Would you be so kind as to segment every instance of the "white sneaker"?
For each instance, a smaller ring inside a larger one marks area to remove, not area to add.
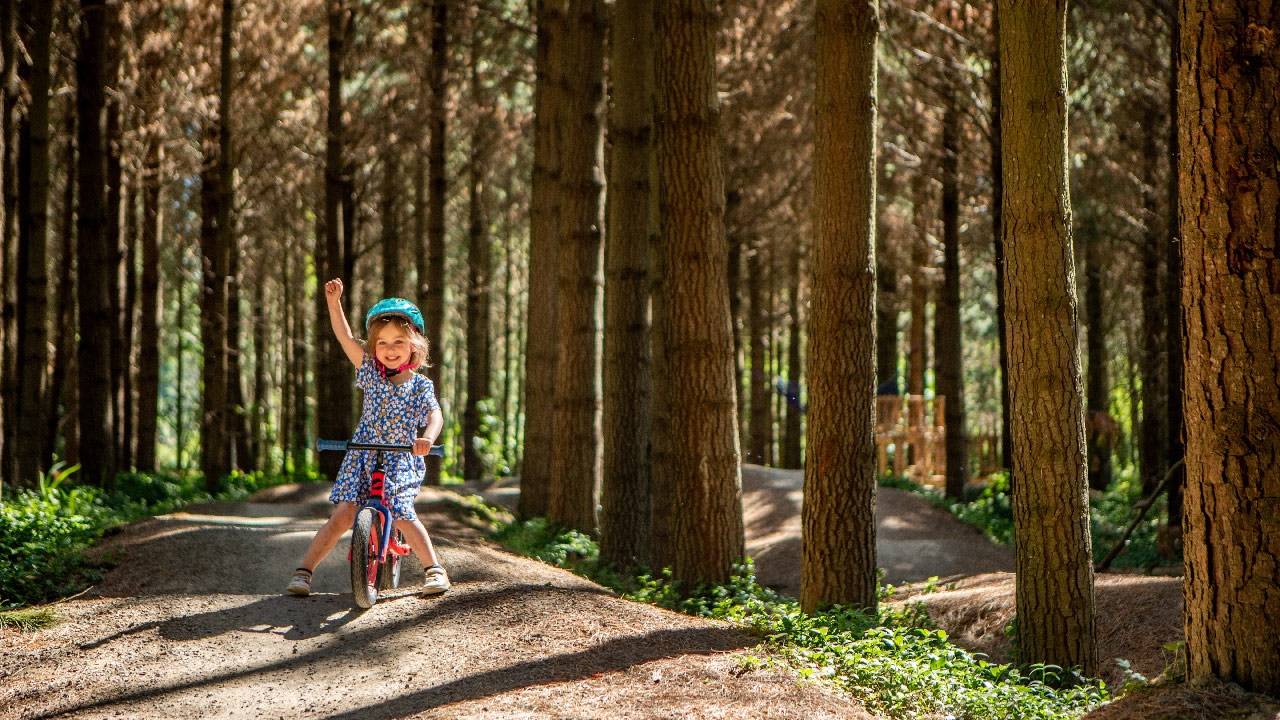
[[[288,593],[300,596],[309,596],[311,589],[312,573],[303,569],[298,569],[292,575],[289,583],[286,589]]]
[[[438,565],[433,565],[425,569],[425,580],[421,590],[422,595],[431,596],[441,594],[450,589],[451,584],[444,568]]]

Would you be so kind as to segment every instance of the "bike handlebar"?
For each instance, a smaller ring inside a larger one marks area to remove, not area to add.
[[[389,444],[369,443],[335,440],[318,439],[316,445],[318,451],[336,451],[345,452],[349,450],[369,450],[376,451],[409,452],[413,449],[413,444]],[[432,456],[443,457],[443,445],[433,445],[428,455]]]

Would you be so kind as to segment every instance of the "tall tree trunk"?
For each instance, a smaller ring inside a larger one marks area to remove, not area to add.
[[[788,349],[788,367],[787,376],[796,389],[795,401],[787,403],[785,411],[785,438],[782,450],[782,467],[800,470],[803,466],[802,447],[802,409],[799,390],[803,373],[802,344],[801,257],[802,252],[799,244],[791,250],[790,265],[790,319]]]
[[[228,238],[229,256],[227,283],[227,341],[228,433],[230,457],[228,465],[234,469],[251,472],[257,469],[250,446],[250,435],[248,407],[249,403],[244,393],[243,350],[242,316],[240,303],[241,251],[237,236],[232,232]],[[234,221],[229,219],[228,225],[234,225]],[[228,167],[228,174],[235,172]]]
[[[915,231],[911,244],[910,265],[911,288],[910,303],[910,322],[907,335],[908,346],[906,388],[908,394],[923,395],[926,385],[926,369],[929,365],[927,341],[927,311],[930,293],[928,274],[931,263],[929,241],[929,226],[930,216],[928,211],[930,179],[922,167],[917,169],[912,182],[913,212]]]
[[[1273,626],[1280,601],[1280,534],[1276,531],[1280,508],[1280,346],[1280,217],[1280,170],[1274,154],[1280,142],[1280,118],[1275,111],[1280,91],[1280,7],[1241,1],[1183,0],[1179,43],[1180,193],[1185,339],[1186,500],[1185,511],[1185,620],[1190,677],[1212,675],[1260,693],[1280,695],[1280,635],[1262,629]]]
[[[491,153],[495,135],[492,113],[492,99],[488,97],[480,76],[478,47],[482,40],[479,24],[481,16],[477,11],[472,17],[473,29],[471,46],[470,81],[471,95],[477,114],[473,127],[468,165],[468,199],[469,205],[468,240],[468,281],[466,307],[466,322],[467,392],[463,415],[463,475],[466,480],[478,480],[490,473],[481,446],[489,442],[482,436],[483,408],[491,398],[492,352],[490,343],[491,329],[491,300],[493,267],[491,241],[488,230],[491,220],[488,194]]]
[[[529,281],[524,405],[527,409],[521,466],[521,490],[518,513],[525,518],[547,515],[550,504],[553,442],[563,442],[564,438],[554,439],[554,397],[556,377],[557,282],[561,163],[560,158],[560,127],[564,122],[562,89],[557,85],[569,52],[565,44],[565,0],[537,0],[537,24],[534,153],[530,216]]]
[[[120,465],[124,468],[136,468],[136,433],[137,407],[136,395],[137,345],[135,334],[138,281],[136,272],[139,228],[137,178],[124,197],[125,218],[124,233],[123,281],[121,311],[121,327],[124,344],[122,352],[126,360],[119,395],[122,399],[120,416],[122,424],[121,437]]]
[[[845,3],[838,0],[818,0],[815,19],[816,51],[813,280],[809,340],[809,413],[802,516],[801,605],[809,613],[830,602],[874,610],[877,605],[875,530],[876,467],[875,462],[875,192],[878,2]]]
[[[427,269],[425,275],[426,287],[419,290],[420,306],[423,310],[427,337],[438,349],[444,345],[445,206],[448,189],[446,156],[447,122],[449,0],[433,0],[431,28],[431,63],[427,73],[430,92],[428,125],[429,131],[427,158],[428,196],[427,219]],[[441,459],[429,455],[425,460],[427,469],[425,483],[432,485],[440,484]],[[442,393],[440,361],[433,361],[426,372],[435,385],[437,396]]]
[[[653,122],[654,82],[654,0],[621,0],[616,4],[609,62],[613,102],[608,121],[610,136],[606,262],[602,433],[604,438],[600,528],[600,558],[621,567],[648,566],[650,497],[649,432],[652,379],[650,346],[649,255],[655,228]]]
[[[20,199],[18,266],[20,303],[17,336],[19,347],[19,392],[16,417],[25,429],[17,446],[15,482],[34,483],[37,474],[49,466],[49,449],[44,446],[47,402],[45,395],[48,358],[48,280],[47,276],[48,242],[48,204],[50,181],[49,128],[50,51],[53,14],[52,3],[41,0],[27,0],[21,9],[30,33],[23,39],[29,61],[24,67],[30,100],[25,121],[21,123],[19,134],[18,190]]]
[[[1010,411],[1011,407],[1009,379],[1009,351],[1006,318],[1006,266],[1003,230],[1003,192],[1004,177],[1003,168],[1001,52],[999,2],[992,4],[992,33],[993,39],[990,60],[990,165],[992,186],[990,216],[992,225],[998,343],[1001,423],[1000,454],[1002,466],[1012,476],[1014,458]]]
[[[16,220],[17,184],[14,169],[16,142],[15,134],[16,104],[20,93],[16,69],[17,63],[16,13],[19,0],[0,0],[0,497],[3,497],[4,481],[13,476],[14,446],[11,437],[14,431],[12,416],[16,407],[17,382],[16,378],[17,354],[14,339],[16,332],[16,282],[12,281],[16,238]]]
[[[328,100],[326,114],[326,143],[323,190],[323,233],[318,233],[317,250],[318,282],[323,283],[345,272],[351,238],[343,234],[345,217],[342,211],[344,191],[344,138],[342,84],[345,53],[353,31],[353,13],[344,0],[328,0]],[[315,307],[317,408],[316,422],[318,438],[341,439],[348,437],[351,430],[352,384],[348,363],[325,319],[327,315],[323,293],[317,290]],[[342,459],[339,453],[322,453],[319,457],[319,472],[329,478],[335,478]],[[360,323],[355,332],[364,333]]]
[[[603,174],[604,46],[605,18],[603,0],[570,0],[565,37],[569,52],[564,69],[565,109],[560,141],[562,172],[560,185],[563,205],[560,217],[558,258],[557,349],[551,491],[548,518],[583,532],[595,532],[597,499],[603,460],[601,415],[602,395],[603,267]]]
[[[203,260],[201,318],[201,332],[204,358],[203,375],[204,389],[201,430],[201,464],[207,492],[213,493],[219,490],[223,478],[232,470],[231,455],[235,435],[232,431],[233,395],[229,341],[231,337],[230,307],[235,298],[229,296],[230,268],[234,251],[234,234],[231,225],[232,210],[230,141],[231,85],[231,49],[234,0],[222,0],[220,26],[219,114],[214,129],[209,129],[206,139],[205,173],[202,179],[202,205],[201,241]],[[238,387],[238,372],[234,384]]]
[[[747,380],[750,396],[750,411],[748,427],[748,449],[744,460],[763,465],[772,465],[773,431],[773,379],[769,371],[768,352],[771,346],[772,310],[766,289],[768,269],[768,252],[761,241],[749,248],[746,259],[747,293],[749,301],[748,332],[749,374]]]
[[[888,224],[883,222],[884,212],[891,202],[879,202],[880,198],[894,199],[899,196],[900,173],[890,174],[886,172],[886,163],[879,163],[877,168],[876,243],[876,379],[877,395],[901,395],[904,384],[899,377],[899,325],[902,301],[899,281],[900,269],[892,254],[880,250],[887,250],[892,243]]]
[[[950,67],[946,73],[945,105],[942,133],[942,187],[941,202],[943,233],[943,278],[936,306],[934,328],[936,393],[944,398],[945,441],[945,495],[955,500],[962,500],[969,474],[968,447],[965,420],[964,375],[963,368],[959,247],[960,243],[960,212],[959,157],[961,150],[961,120],[958,99],[960,81],[955,70]]]
[[[103,190],[106,184],[107,151],[104,138],[105,80],[103,72],[107,65],[106,48],[109,10],[104,0],[81,0],[80,45],[76,59],[79,156],[79,211],[77,229],[77,265],[83,269],[108,267],[112,253],[106,228],[108,223]],[[86,481],[113,488],[116,468],[115,437],[110,411],[111,381],[110,371],[112,310],[107,273],[85,271],[77,273],[77,292],[80,306],[78,355],[79,413],[82,476]]]
[[[75,287],[74,280],[75,238],[76,130],[76,115],[72,100],[65,114],[65,146],[64,165],[66,169],[61,212],[62,216],[60,231],[60,256],[56,267],[66,268],[58,277],[55,297],[60,299],[54,312],[54,333],[53,345],[56,355],[47,396],[51,411],[47,416],[45,447],[56,452],[60,428],[65,428],[61,457],[69,466],[79,463],[78,437],[74,432],[74,390],[66,384],[70,376],[74,382],[73,369],[75,365],[72,339],[75,335]]]
[[[1078,356],[1077,319],[1066,156],[1065,0],[1056,0],[1050,13],[1041,6],[1016,0],[999,1],[1001,55],[1004,162],[1003,232],[1006,255],[1006,320],[1010,354],[1011,430],[1015,435],[1014,492],[1017,635],[1020,661],[1081,668],[1085,676],[1094,676],[1098,667],[1083,409],[1083,388]]]
[[[161,305],[159,246],[164,220],[161,198],[163,153],[163,144],[158,134],[147,136],[141,181],[143,195],[142,260],[140,294],[138,382],[137,465],[138,472],[154,472],[156,468],[156,444],[157,440],[161,342],[160,335]]]
[[[654,307],[654,376],[664,380],[655,397],[652,478],[655,518],[664,511],[670,514],[654,530],[654,556],[657,566],[673,568],[673,578],[688,590],[703,582],[725,582],[744,551],[740,465],[733,343],[728,305],[727,248],[723,218],[725,198],[715,60],[717,24],[715,6],[704,0],[676,0],[658,3],[656,25],[655,114],[660,246],[658,253],[664,299]]]
[[[1166,249],[1166,316],[1168,320],[1168,331],[1166,335],[1167,384],[1169,391],[1166,428],[1169,434],[1168,445],[1171,477],[1167,489],[1167,520],[1161,545],[1165,552],[1180,554],[1183,523],[1183,489],[1185,485],[1185,465],[1177,465],[1185,454],[1183,409],[1184,397],[1183,359],[1182,355],[1183,327],[1181,308],[1181,286],[1182,268],[1179,220],[1179,189],[1178,84],[1180,24],[1179,3],[1170,3],[1168,10],[1170,33],[1170,69],[1168,75],[1168,96],[1170,118],[1168,144],[1169,169],[1167,184],[1168,202],[1168,235]]]
[[[1115,434],[1109,431],[1114,423],[1109,412],[1109,390],[1106,343],[1107,329],[1104,321],[1102,276],[1104,263],[1102,242],[1092,225],[1084,225],[1085,229],[1081,244],[1084,250],[1086,328],[1087,376],[1086,388],[1088,461],[1088,481],[1091,488],[1102,491],[1110,484],[1112,471],[1111,452]]]
[[[1164,285],[1167,234],[1158,214],[1157,189],[1159,181],[1157,174],[1158,148],[1156,126],[1148,124],[1143,130],[1142,173],[1144,210],[1143,217],[1147,227],[1141,250],[1142,278],[1141,312],[1142,322],[1140,369],[1142,380],[1142,419],[1139,448],[1139,465],[1144,498],[1156,489],[1169,465],[1167,448],[1168,432],[1165,424],[1168,420],[1168,364],[1164,354],[1168,349],[1165,340],[1167,321],[1167,290]],[[1157,115],[1158,108],[1149,109],[1149,116]]]
[[[267,370],[268,362],[266,308],[266,282],[260,277],[253,285],[253,294],[251,315],[253,358],[253,386],[251,410],[246,412],[246,418],[251,417],[246,464],[248,468],[270,472],[269,455],[266,451],[266,432],[268,413],[267,392]],[[260,254],[263,268],[267,266],[264,252]]]
[[[399,217],[400,169],[397,154],[400,148],[389,145],[383,151],[383,173],[381,214],[381,237],[383,297],[403,297],[404,278],[403,267],[401,260],[401,237]]]

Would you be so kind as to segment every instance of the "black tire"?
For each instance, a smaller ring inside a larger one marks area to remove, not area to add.
[[[378,595],[377,582],[377,556],[379,537],[380,515],[371,508],[361,508],[358,512],[353,528],[351,539],[351,576],[353,593],[356,605],[361,608],[370,608],[376,603]]]
[[[378,566],[377,581],[377,590],[382,591],[397,589],[400,581],[402,556],[389,552],[386,561]],[[392,532],[399,543],[403,544],[403,537],[397,529]]]

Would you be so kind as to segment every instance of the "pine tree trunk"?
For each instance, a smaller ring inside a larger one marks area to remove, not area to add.
[[[426,289],[420,291],[420,306],[423,310],[427,339],[437,349],[444,346],[445,206],[448,187],[446,160],[447,121],[449,0],[432,0],[431,59],[427,74],[430,91],[428,124],[429,132],[427,157],[428,195],[427,218],[427,254]],[[426,485],[440,485],[441,459],[430,455],[426,459]],[[441,384],[443,378],[439,360],[433,360],[427,371],[439,398],[444,389]]]
[[[923,169],[919,169],[913,178],[912,185],[913,216],[915,233],[911,241],[910,268],[911,287],[910,304],[910,321],[907,334],[907,352],[906,393],[916,395],[923,395],[926,385],[926,369],[929,365],[927,341],[927,311],[930,293],[928,274],[930,262],[928,205],[930,179]]]
[[[801,347],[803,342],[802,331],[801,269],[801,250],[798,246],[791,251],[790,274],[790,321],[788,347],[788,367],[787,376],[797,389],[795,402],[788,402],[785,411],[785,438],[782,455],[782,467],[800,470],[803,466],[802,445],[802,409],[799,390],[804,372]]]
[[[12,258],[16,243],[16,174],[13,167],[15,156],[15,108],[19,93],[16,68],[16,13],[18,0],[0,0],[0,498],[3,498],[5,480],[13,477],[14,449],[12,416],[16,407],[16,348],[12,345],[16,331],[16,284],[11,278],[14,262]]]
[[[1185,534],[1185,616],[1190,677],[1212,675],[1261,694],[1280,695],[1280,637],[1272,630],[1280,600],[1280,504],[1280,317],[1280,180],[1274,149],[1280,144],[1280,116],[1275,111],[1280,84],[1280,13],[1274,5],[1265,10],[1253,2],[1185,0],[1181,3],[1179,116],[1181,237],[1183,242],[1183,293],[1186,447]]]
[[[478,47],[482,40],[479,28],[474,26],[471,45],[470,84],[471,96],[478,115],[474,121],[468,165],[468,274],[466,312],[467,393],[463,416],[463,475],[466,480],[480,480],[490,472],[481,449],[482,444],[490,444],[482,435],[483,407],[491,398],[492,352],[490,343],[491,329],[491,285],[493,270],[491,239],[488,229],[491,211],[487,194],[491,150],[494,142],[494,121],[491,113],[492,99],[487,96],[480,77]],[[478,24],[481,15],[474,13],[472,19],[473,24]]]
[[[19,387],[17,425],[23,428],[16,449],[17,468],[13,479],[18,483],[33,483],[38,473],[49,467],[49,448],[44,447],[47,400],[44,395],[48,360],[48,280],[47,276],[48,242],[48,205],[50,181],[49,128],[50,51],[53,14],[52,4],[41,0],[24,2],[22,10],[30,33],[24,40],[29,61],[24,72],[30,98],[25,121],[21,123],[19,134],[18,190],[20,201],[18,265],[20,303],[17,336],[19,348]]]
[[[399,219],[400,170],[397,155],[401,148],[389,146],[383,150],[383,172],[381,214],[382,290],[382,297],[403,297],[404,276],[401,258],[401,243]]]
[[[597,496],[602,468],[601,404],[602,400],[603,263],[603,194],[604,8],[602,0],[570,0],[564,39],[569,50],[564,70],[565,105],[560,138],[562,165],[558,262],[557,349],[551,486],[548,516],[551,520],[583,532],[595,532]]]
[[[160,367],[160,311],[161,307],[159,242],[164,222],[161,200],[163,144],[157,135],[147,139],[142,180],[143,203],[142,258],[140,293],[138,388],[137,465],[138,472],[154,472],[156,468],[156,453]]]
[[[725,199],[715,61],[717,20],[714,3],[703,0],[674,0],[658,4],[656,26],[656,149],[660,219],[658,261],[663,301],[654,305],[654,377],[663,381],[655,391],[652,486],[656,514],[659,496],[668,515],[654,531],[654,553],[659,567],[671,566],[674,579],[688,590],[703,582],[724,582],[731,576],[732,564],[743,557],[744,539],[733,342],[728,305],[727,246],[723,221]]]
[[[1165,338],[1168,319],[1165,315],[1167,291],[1164,285],[1167,234],[1157,213],[1156,189],[1158,185],[1156,127],[1148,124],[1143,130],[1142,167],[1144,218],[1148,228],[1141,245],[1142,285],[1141,304],[1142,332],[1139,358],[1142,390],[1142,418],[1139,447],[1139,466],[1144,498],[1156,489],[1169,465],[1167,448],[1168,430],[1165,425],[1168,420],[1168,365],[1164,355],[1167,350]],[[1147,116],[1153,116],[1159,111],[1153,106]]]
[[[81,0],[80,44],[76,60],[79,155],[79,210],[77,228],[77,263],[80,268],[100,268],[109,266],[111,250],[106,229],[109,219],[106,214],[105,197],[107,154],[102,118],[105,107],[105,79],[108,12],[105,0]],[[77,291],[80,308],[78,357],[79,413],[82,479],[109,488],[114,486],[116,466],[114,430],[111,419],[111,326],[115,323],[106,273],[81,272],[77,274]]]
[[[818,0],[815,19],[816,51],[813,278],[809,340],[809,384],[808,431],[802,515],[801,604],[808,613],[829,602],[874,610],[877,605],[875,530],[875,282],[876,49],[879,19],[878,2],[848,3],[837,0]]]
[[[531,216],[525,386],[525,433],[521,466],[521,494],[517,511],[525,518],[547,515],[550,504],[552,452],[553,442],[563,442],[554,438],[554,397],[556,378],[556,358],[558,238],[561,195],[560,127],[563,122],[563,95],[558,83],[568,51],[564,44],[565,0],[537,0],[537,29],[534,160],[530,212]]]
[[[652,380],[649,315],[649,251],[655,229],[656,205],[654,201],[653,98],[654,0],[620,0],[616,5],[609,63],[613,101],[609,118],[610,144],[606,262],[602,432],[604,437],[600,528],[600,558],[621,567],[648,566],[650,497],[649,432]]]
[[[1010,355],[1011,429],[1014,435],[1014,492],[1017,640],[1020,661],[1081,668],[1085,676],[1095,676],[1098,665],[1089,525],[1082,380],[1077,349],[1077,324],[1066,156],[1065,0],[1058,0],[1048,13],[1042,6],[1019,0],[1000,0],[1004,169],[1003,234],[1006,257],[1006,321]]]
[[[996,319],[998,331],[1001,423],[1000,444],[1001,465],[1012,474],[1014,455],[1011,429],[1009,375],[1009,351],[1005,317],[1006,311],[1005,285],[1006,267],[1003,228],[1003,158],[1001,84],[1000,12],[998,3],[992,3],[992,46],[990,58],[990,147],[991,205],[989,214],[992,225],[996,304]]]
[[[1091,488],[1101,491],[1106,489],[1111,480],[1111,445],[1115,435],[1108,431],[1113,422],[1109,413],[1109,393],[1106,343],[1107,329],[1104,322],[1102,276],[1104,263],[1102,241],[1092,230],[1080,242],[1084,249],[1084,256],[1086,327],[1087,377],[1086,388],[1088,460],[1088,481]]]
[[[317,243],[317,281],[321,284],[344,273],[348,262],[346,251],[352,238],[343,232],[346,213],[342,212],[344,189],[344,147],[343,100],[342,96],[343,66],[347,46],[353,33],[353,13],[343,0],[330,0],[328,8],[328,100],[326,114],[326,142],[323,193],[322,232],[317,235],[324,240]],[[350,363],[342,352],[329,326],[323,291],[317,288],[315,306],[315,358],[317,393],[316,425],[318,438],[345,440],[351,433],[352,383]],[[336,477],[342,458],[340,453],[320,453],[319,472],[330,479]],[[363,335],[363,323],[357,321],[353,330]]]
[[[1165,313],[1169,323],[1166,338],[1167,385],[1169,393],[1166,426],[1169,458],[1171,478],[1167,488],[1167,517],[1160,546],[1165,553],[1180,556],[1183,521],[1183,489],[1185,485],[1185,465],[1176,465],[1185,455],[1183,406],[1184,400],[1183,356],[1183,324],[1181,310],[1182,292],[1181,288],[1182,266],[1179,222],[1178,171],[1179,165],[1178,96],[1177,90],[1179,61],[1180,14],[1179,3],[1171,3],[1168,12],[1170,32],[1170,69],[1168,75],[1169,110],[1170,116],[1168,150],[1170,170],[1167,181],[1168,211],[1165,265],[1166,276]]]
[[[961,118],[958,104],[959,78],[954,70],[948,70],[945,78],[946,90],[942,137],[942,189],[941,202],[943,233],[943,279],[936,306],[934,323],[936,394],[945,398],[944,413],[945,427],[945,496],[955,500],[962,500],[969,473],[968,446],[966,433],[961,312],[961,277],[959,257],[960,236],[960,207],[959,164],[961,148]]]
[[[73,272],[59,273],[55,295],[60,301],[56,306],[53,319],[55,331],[53,342],[56,355],[47,396],[51,410],[47,417],[45,447],[56,452],[60,428],[63,440],[60,456],[69,465],[79,464],[78,437],[74,431],[74,389],[68,385],[68,376],[74,381],[75,356],[71,339],[75,337],[75,288]],[[61,212],[60,249],[59,260],[55,267],[72,268],[75,254],[75,236],[76,132],[76,117],[73,99],[65,114],[65,149],[64,160],[66,169]]]
[[[747,291],[749,302],[748,332],[749,372],[747,383],[750,394],[750,411],[748,427],[748,449],[743,461],[772,466],[773,430],[773,380],[767,356],[771,346],[770,339],[772,309],[767,300],[767,252],[762,242],[749,250],[746,260]]]

